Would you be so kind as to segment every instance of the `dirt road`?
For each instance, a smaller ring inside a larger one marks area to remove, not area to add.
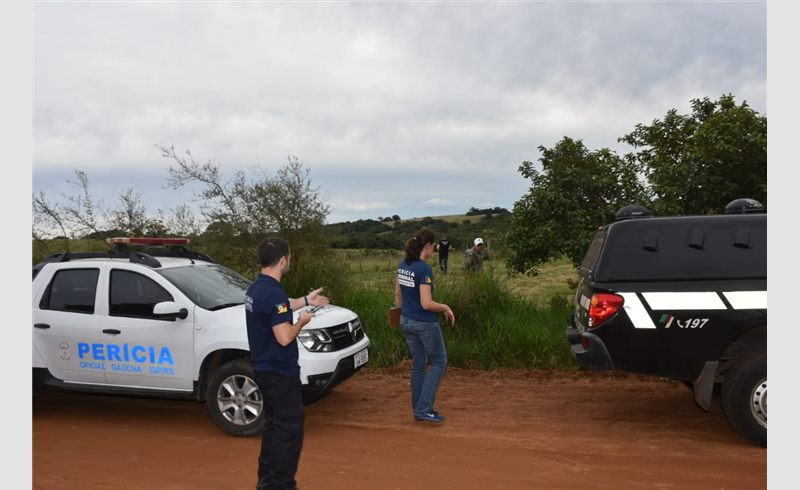
[[[767,450],[751,445],[730,428],[716,400],[709,414],[695,406],[689,388],[674,382],[630,375],[568,374],[557,372],[505,372],[489,373],[448,368],[437,398],[437,409],[448,419],[440,425],[414,421],[410,410],[409,365],[361,372],[320,401],[306,407],[306,436],[297,479],[301,490],[451,489],[455,490],[592,489],[743,489],[767,489]],[[242,439],[227,436],[212,423],[204,405],[193,402],[63,394],[50,394],[33,400],[33,489],[135,489],[158,490],[185,489],[254,489],[260,438]]]

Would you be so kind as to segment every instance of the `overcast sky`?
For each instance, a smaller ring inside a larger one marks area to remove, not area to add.
[[[173,144],[180,153],[188,149],[200,161],[218,161],[226,177],[257,164],[274,173],[293,154],[311,169],[312,183],[326,191],[332,208],[329,223],[398,214],[405,218],[464,213],[471,207],[511,207],[530,187],[517,171],[520,163],[540,158],[539,146],[552,147],[564,136],[583,140],[589,149],[612,148],[622,155],[632,149],[616,141],[639,124],[663,118],[670,108],[688,114],[691,99],[729,94],[766,115],[767,89],[767,10],[765,2],[650,3],[438,2],[351,2],[239,3],[137,2],[115,3],[34,2],[33,7],[33,189],[57,201],[59,192],[76,193],[74,171],[86,171],[95,197],[113,205],[122,189],[134,189],[152,214],[189,201],[195,187],[174,191],[164,189],[169,163],[155,146]]]

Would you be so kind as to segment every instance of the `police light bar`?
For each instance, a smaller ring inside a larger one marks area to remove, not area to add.
[[[189,239],[185,238],[155,238],[133,237],[115,237],[106,239],[109,244],[119,245],[123,244],[128,245],[154,246],[165,245],[184,245],[189,243]]]

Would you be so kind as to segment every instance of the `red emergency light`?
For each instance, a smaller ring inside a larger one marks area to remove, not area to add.
[[[106,241],[111,244],[116,245],[123,245],[157,246],[180,245],[184,245],[189,243],[189,239],[185,238],[156,238],[134,237],[116,237],[112,238],[108,238]]]

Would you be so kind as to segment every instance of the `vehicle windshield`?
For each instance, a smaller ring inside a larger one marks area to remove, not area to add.
[[[204,309],[212,311],[243,304],[246,292],[252,282],[248,279],[232,270],[220,265],[170,267],[156,270],[173,284],[196,304]]]

